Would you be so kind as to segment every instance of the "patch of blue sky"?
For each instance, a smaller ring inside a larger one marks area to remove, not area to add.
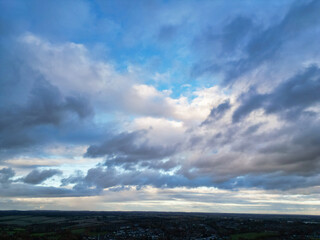
[[[101,112],[99,113],[94,115],[94,117],[93,122],[98,125],[102,125],[110,123],[116,120],[116,115],[111,112]]]

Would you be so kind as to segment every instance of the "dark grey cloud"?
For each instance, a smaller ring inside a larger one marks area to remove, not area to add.
[[[282,138],[281,142],[270,139],[268,144],[263,147],[259,148],[259,152],[263,154],[265,159],[269,158],[269,161],[257,161],[255,166],[258,170],[259,165],[263,168],[275,171],[278,169],[285,173],[309,176],[316,174],[320,168],[320,152],[319,148],[320,140],[320,127],[318,120],[306,119],[308,120],[298,121],[291,126],[280,131],[275,137]]]
[[[78,96],[63,97],[58,88],[54,86],[47,81],[41,78],[33,82],[33,86],[25,103],[16,103],[10,102],[10,98],[0,105],[0,134],[1,138],[0,143],[0,149],[7,149],[26,146],[38,142],[44,137],[41,131],[41,127],[52,127],[57,128],[66,122],[73,120],[73,115],[78,116],[79,119],[83,119],[91,115],[93,111],[91,106],[87,100]]]
[[[320,17],[318,13],[320,10],[320,4],[317,0],[302,2],[293,4],[281,21],[266,27],[266,28],[254,26],[253,21],[245,17],[237,17],[230,23],[226,25],[222,32],[224,37],[215,39],[213,42],[207,41],[208,46],[207,49],[211,48],[210,44],[214,44],[218,40],[222,42],[221,52],[231,52],[237,60],[230,60],[222,57],[217,61],[212,61],[211,55],[216,53],[208,51],[209,55],[203,60],[195,66],[193,71],[195,75],[200,75],[204,73],[209,73],[222,72],[224,75],[224,84],[230,84],[238,77],[258,67],[262,64],[276,57],[284,46],[301,34],[313,28],[318,28],[320,21]],[[204,34],[203,38],[207,39],[208,34]],[[235,51],[240,51],[241,55]]]
[[[93,190],[89,189],[81,190],[83,191],[59,187],[50,187],[38,186],[27,184],[23,184],[15,183],[5,187],[0,186],[0,196],[3,197],[30,197],[34,198],[49,197],[71,197],[90,196],[94,196],[98,194],[99,192],[95,189]]]
[[[219,187],[228,189],[245,188],[259,188],[269,190],[280,190],[284,191],[294,189],[311,187],[315,186],[319,186],[320,175],[307,176],[295,175],[288,176],[280,172],[274,172],[276,173],[254,175],[254,174],[247,175],[231,179],[230,180],[219,185]]]
[[[259,124],[255,124],[250,126],[245,130],[244,135],[247,136],[254,134],[263,124],[264,123],[257,123]]]
[[[294,120],[302,114],[305,109],[319,102],[320,102],[320,69],[316,66],[312,66],[297,74],[288,80],[279,84],[271,93],[265,94],[259,94],[254,89],[244,94],[239,100],[243,102],[233,114],[233,122],[237,122],[255,110],[260,108],[264,109],[266,114],[278,113],[290,120]]]
[[[315,186],[319,186],[319,175],[306,176],[293,174],[289,175],[280,171],[269,173],[258,173],[260,174],[251,173],[247,175],[244,174],[233,178],[231,177],[221,181],[212,179],[212,176],[205,174],[190,178],[179,173],[178,172],[173,175],[162,173],[153,170],[141,171],[138,170],[121,172],[109,167],[105,168],[98,167],[88,170],[87,175],[82,178],[78,178],[72,183],[76,183],[73,189],[85,191],[85,189],[94,187],[98,192],[105,188],[110,188],[117,187],[117,191],[125,190],[127,186],[132,186],[138,189],[147,186],[152,186],[158,188],[168,188],[183,187],[194,188],[203,186],[210,187],[216,187],[224,189],[259,188],[269,190],[280,190],[284,191],[292,189],[312,187]]]
[[[6,184],[11,182],[10,178],[14,177],[15,173],[12,168],[4,168],[0,170],[0,184]]]
[[[180,160],[173,157],[167,160],[161,161],[144,161],[140,163],[139,162],[139,167],[147,168],[157,170],[161,170],[168,171],[179,166],[181,163],[181,161],[178,161]]]
[[[71,175],[67,178],[65,178],[61,180],[61,186],[66,186],[70,184],[73,184],[81,182],[84,177],[83,173],[79,170],[78,170],[73,174]]]
[[[296,188],[306,188],[320,185],[315,179],[320,169],[320,152],[319,148],[320,140],[320,125],[317,113],[304,115],[305,109],[315,104],[316,110],[319,102],[316,92],[320,90],[308,81],[312,79],[318,86],[318,68],[310,67],[275,88],[264,100],[268,99],[266,106],[273,105],[277,107],[274,113],[286,116],[281,120],[282,124],[270,124],[267,120],[257,123],[244,121],[241,117],[236,124],[232,123],[218,124],[220,130],[211,132],[209,127],[207,132],[200,133],[196,130],[190,133],[192,138],[199,139],[190,143],[186,149],[194,151],[190,158],[180,162],[180,168],[176,173],[191,179],[202,177],[210,177],[215,186],[225,188],[257,188],[286,190]],[[301,115],[288,120],[286,111],[292,112],[292,108],[299,109]],[[295,93],[291,95],[291,89],[297,89],[297,85],[301,91],[303,100]],[[297,103],[291,104],[292,97],[296,101],[295,97],[301,100]],[[278,181],[272,182],[271,178],[279,174]],[[243,178],[243,184],[238,184],[234,184]],[[301,183],[294,184],[295,179],[300,179]],[[249,104],[258,102],[255,97]],[[277,99],[277,101],[270,101],[269,99]],[[247,186],[244,184],[248,180]]]
[[[166,157],[173,155],[177,150],[178,146],[174,145],[173,146],[159,145],[152,145],[149,141],[146,136],[147,130],[139,130],[141,131],[127,132],[121,133],[117,135],[112,135],[105,141],[101,144],[89,146],[85,155],[87,157],[99,157],[106,156],[106,165],[116,165],[127,164],[127,168],[128,167],[141,161],[152,160],[160,160]]]
[[[162,173],[158,171],[152,170],[146,170],[142,171],[136,170],[121,172],[112,167],[108,167],[104,168],[100,167],[88,169],[87,175],[83,178],[78,180],[78,184],[74,186],[74,189],[85,189],[89,187],[95,187],[100,190],[105,188],[109,188],[119,186],[134,186],[138,188],[138,189],[145,186],[152,186],[160,188],[188,187],[211,186],[213,183],[209,178],[205,177],[200,177],[197,179],[189,179],[184,176],[177,174],[173,175]]]
[[[27,175],[21,179],[19,180],[22,181],[25,183],[32,184],[39,184],[52,177],[56,175],[61,175],[62,173],[62,171],[56,169],[42,170],[43,171],[39,170],[35,169],[36,170],[33,170]]]
[[[281,172],[281,179],[289,181],[292,176],[298,176],[306,180],[306,186],[308,178],[318,174],[320,167],[320,152],[319,148],[320,140],[320,135],[319,120],[312,118],[300,119],[280,128],[258,131],[250,131],[249,133],[240,131],[232,136],[227,138],[231,147],[231,151],[222,155],[212,156],[206,160],[195,163],[193,167],[198,170],[192,172],[197,176],[202,176],[206,174],[217,177],[221,177],[223,181],[234,178],[249,175],[260,176]],[[218,150],[220,141],[215,141],[216,146]],[[265,184],[268,184],[268,177],[266,177]],[[263,186],[264,182],[262,180],[260,186]],[[212,174],[207,170],[211,168]],[[274,190],[278,186],[274,184]],[[313,184],[317,183],[314,180]]]
[[[87,196],[98,195],[99,191],[86,188],[87,189],[81,189],[73,190],[75,189],[62,188],[37,186],[32,185],[41,182],[48,178],[48,176],[61,173],[58,171],[53,169],[37,172],[34,171],[29,174],[23,179],[13,180],[15,173],[13,169],[9,168],[0,169],[0,197],[66,197]],[[32,183],[30,184],[18,183],[27,179],[26,181]]]
[[[229,100],[226,100],[226,101],[220,104],[215,108],[212,109],[208,117],[202,124],[203,125],[210,123],[221,118],[225,113],[225,112],[231,108],[231,105]]]

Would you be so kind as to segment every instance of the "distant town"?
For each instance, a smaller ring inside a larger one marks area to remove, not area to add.
[[[298,239],[296,240],[310,239],[315,240],[320,238],[320,216],[280,215],[236,214],[204,213],[182,213],[160,212],[104,212],[70,211],[0,211],[0,240],[61,240],[69,239],[72,240],[97,240],[136,239],[165,240],[169,239],[212,240],[220,239],[225,240],[258,239],[269,240]]]

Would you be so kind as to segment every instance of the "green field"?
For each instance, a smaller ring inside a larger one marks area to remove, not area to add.
[[[17,225],[21,226],[25,226],[35,224],[42,223],[40,224],[51,223],[55,223],[62,222],[66,219],[64,218],[60,217],[56,217],[36,216],[7,216],[5,217],[0,217],[0,224]]]
[[[252,240],[263,239],[265,237],[276,236],[279,234],[272,232],[264,232],[256,233],[252,232],[254,233],[247,233],[235,234],[231,236],[231,240],[236,240],[245,239]]]
[[[31,236],[40,237],[44,236],[53,235],[56,233],[54,232],[47,232],[45,233],[37,233],[31,234]]]

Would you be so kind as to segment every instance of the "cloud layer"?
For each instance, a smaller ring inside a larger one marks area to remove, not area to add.
[[[89,196],[100,204],[109,192],[119,202],[129,199],[136,204],[150,197],[164,203],[158,208],[150,203],[150,210],[162,210],[166,201],[187,203],[184,211],[188,211],[196,198],[210,211],[211,200],[206,191],[220,199],[241,205],[243,212],[278,211],[280,205],[289,213],[297,198],[303,197],[305,202],[299,208],[301,213],[312,205],[316,212],[320,212],[319,204],[315,201],[319,193],[320,163],[320,54],[317,40],[320,36],[319,20],[320,1],[304,1],[232,2],[204,1],[142,1],[133,5],[130,1],[65,1],[47,2],[1,1],[1,27],[0,90],[0,194],[5,206],[21,206],[17,198],[45,198],[61,207],[60,197],[85,199]],[[252,193],[256,202],[239,197],[242,192]],[[284,203],[278,202],[281,195],[291,199]],[[265,194],[269,196],[271,203],[263,202]],[[30,206],[37,206],[36,200],[30,200]],[[257,204],[271,204],[262,209]],[[176,195],[171,193],[175,188],[179,191]],[[71,209],[67,203],[62,209]]]

